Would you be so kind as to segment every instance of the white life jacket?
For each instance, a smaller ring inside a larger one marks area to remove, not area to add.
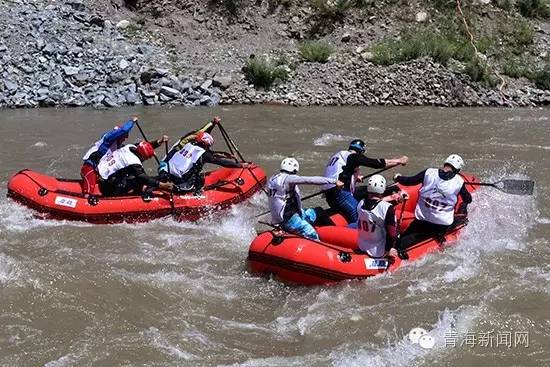
[[[458,195],[464,183],[463,178],[459,175],[455,175],[451,180],[443,180],[439,177],[438,168],[431,168],[426,170],[422,188],[419,191],[419,198],[415,210],[415,217],[420,220],[426,221],[434,224],[449,225],[453,223],[454,219],[454,209],[458,199]]]
[[[104,139],[103,136],[102,138],[94,143],[85,154],[83,158],[84,161],[88,160],[92,154],[96,152],[103,143]],[[112,153],[116,149],[118,145],[117,142],[113,142],[109,148],[105,155]]]
[[[295,195],[298,207],[298,211],[301,212],[301,199],[300,190],[296,184],[293,189],[288,187],[289,186],[284,183],[289,174],[282,172],[271,177],[267,184],[267,189],[269,196],[269,204],[272,220],[272,224],[281,224],[284,220],[284,214],[288,199]]]
[[[137,148],[133,145],[126,145],[114,151],[103,156],[99,162],[98,167],[98,172],[100,176],[104,179],[108,179],[112,175],[118,171],[129,166],[134,165],[143,165],[139,157],[130,151],[130,148]]]
[[[385,220],[388,210],[392,205],[385,201],[379,201],[377,205],[371,210],[367,210],[363,208],[364,201],[362,199],[358,205],[357,209],[358,213],[358,229],[359,233],[358,240],[358,246],[361,251],[365,252],[372,257],[383,257],[385,254],[387,233],[386,229]]]
[[[193,166],[200,158],[205,152],[205,149],[195,144],[187,143],[184,147],[175,153],[168,162],[169,169],[171,174],[177,177],[181,178],[191,170]]]
[[[340,151],[333,155],[328,162],[325,168],[324,176],[331,179],[339,180],[340,175],[343,171],[343,167],[347,165],[347,159],[350,154],[353,154],[349,151],[345,150],[344,151]],[[350,186],[350,192],[354,193],[356,180],[359,175],[359,168],[357,168],[353,175],[351,179]],[[327,190],[336,186],[333,184],[328,184],[323,186],[323,190]]]

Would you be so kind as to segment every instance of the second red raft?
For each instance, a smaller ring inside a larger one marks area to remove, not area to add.
[[[281,280],[293,283],[308,285],[317,285],[352,279],[363,279],[394,270],[403,265],[403,261],[397,257],[391,256],[385,259],[374,259],[357,249],[358,230],[345,227],[347,223],[341,215],[336,214],[330,217],[337,226],[317,227],[320,238],[320,242],[278,231],[268,231],[259,234],[250,245],[248,259],[249,270],[253,273],[264,274],[272,274]],[[461,230],[465,225],[465,221],[446,234],[444,244],[434,238],[420,242],[406,250],[410,261],[416,260],[431,252],[438,251],[445,247],[455,243]],[[418,191],[421,185],[409,187],[398,185],[401,190],[408,192],[410,197],[404,206],[400,204],[396,208],[396,216],[399,218],[403,210],[402,232],[406,229],[414,218],[414,210],[418,197]],[[466,180],[472,182],[479,182],[474,176],[465,175]],[[468,191],[475,192],[476,186],[468,185]]]

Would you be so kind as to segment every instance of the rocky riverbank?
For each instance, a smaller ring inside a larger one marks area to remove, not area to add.
[[[459,62],[444,66],[430,58],[421,58],[388,66],[375,65],[365,54],[363,46],[397,32],[390,26],[392,14],[352,17],[323,31],[323,38],[335,45],[335,52],[326,63],[312,62],[298,62],[297,44],[316,23],[311,10],[306,7],[289,8],[266,1],[259,5],[244,7],[236,17],[197,1],[173,2],[169,1],[127,2],[112,0],[91,1],[69,0],[54,1],[6,0],[0,3],[0,107],[25,107],[80,106],[109,107],[139,104],[149,105],[168,104],[191,106],[225,104],[276,103],[295,105],[422,105],[451,106],[537,106],[550,104],[550,91],[537,88],[529,80],[506,78],[507,85],[502,91],[472,80],[460,70]],[[266,90],[252,85],[241,72],[244,61],[252,54],[282,54],[293,63],[287,79]],[[543,46],[550,42],[548,24],[542,23],[536,40]]]

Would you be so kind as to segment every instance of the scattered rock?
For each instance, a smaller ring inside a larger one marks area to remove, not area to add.
[[[224,90],[230,87],[232,83],[232,78],[228,76],[220,76],[213,79],[212,80],[212,85],[221,89]]]
[[[163,96],[164,95],[173,99],[177,99],[181,97],[181,93],[177,90],[173,88],[171,88],[167,86],[163,86],[160,88],[160,92]]]
[[[75,67],[70,67],[71,66],[67,67],[63,67],[63,72],[64,70],[65,75],[70,76],[71,76],[75,75],[79,73],[79,68]]]
[[[130,22],[127,20],[121,20],[116,24],[116,28],[120,29],[124,29],[130,26]]]
[[[209,79],[210,80],[207,80],[200,85],[200,88],[201,90],[206,92],[212,85],[213,81]]]
[[[130,64],[124,59],[122,59],[119,63],[119,68],[122,70],[124,70],[129,67]]]
[[[415,17],[416,22],[421,23],[426,22],[427,18],[428,20],[428,16],[427,12],[421,11],[422,12],[418,12]]]
[[[351,34],[349,33],[344,33],[341,38],[341,42],[344,42],[345,43],[350,41],[351,39]]]

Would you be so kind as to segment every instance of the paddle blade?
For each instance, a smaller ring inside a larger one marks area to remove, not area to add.
[[[519,195],[532,195],[534,190],[534,186],[535,182],[530,180],[524,180],[506,179],[495,183],[495,187],[502,191],[510,194]]]

